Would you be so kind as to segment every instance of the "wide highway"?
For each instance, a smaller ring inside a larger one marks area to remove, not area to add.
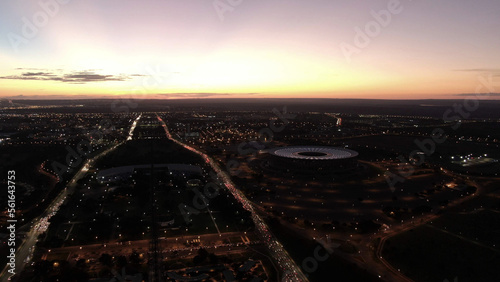
[[[243,206],[247,210],[251,212],[253,221],[262,240],[269,249],[270,253],[277,262],[280,268],[281,273],[283,273],[282,281],[309,281],[300,268],[293,260],[281,244],[272,233],[263,220],[254,209],[251,202],[246,197],[239,189],[237,189],[226,172],[220,169],[219,165],[211,158],[207,155],[190,146],[183,143],[173,138],[166,125],[160,116],[156,116],[164,129],[167,136],[170,140],[199,155],[209,164],[231,193]]]

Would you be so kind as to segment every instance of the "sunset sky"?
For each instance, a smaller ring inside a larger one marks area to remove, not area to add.
[[[137,1],[99,0],[0,1],[0,98],[90,98],[120,95],[140,95],[153,98],[264,98],[268,97],[424,99],[456,98],[465,93],[474,93],[480,84],[478,76],[489,77],[500,82],[500,1],[496,0],[399,0],[362,0],[344,1],[322,0],[304,1],[294,0],[157,0]],[[369,26],[366,44],[356,44],[360,31]],[[356,50],[348,59],[342,46],[350,46]],[[374,12],[384,14],[382,24],[375,23]]]

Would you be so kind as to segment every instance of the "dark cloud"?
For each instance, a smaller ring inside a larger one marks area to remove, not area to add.
[[[23,73],[22,76],[52,76],[53,74],[45,72],[26,72],[28,73]]]
[[[157,96],[159,96],[163,98],[207,98],[217,96],[229,96],[250,95],[256,95],[259,93],[169,93],[167,94],[157,94]]]
[[[485,72],[496,73],[500,73],[500,68],[477,68],[473,69],[458,69],[454,71],[467,72]]]
[[[82,95],[78,94],[64,95],[58,95],[50,94],[46,95],[42,94],[32,95],[23,95],[19,95],[3,97],[4,99],[35,100],[50,100],[83,99],[117,99],[117,96],[113,95]],[[260,93],[173,93],[169,94],[163,93],[161,94],[150,95],[150,99],[167,99],[171,98],[173,99],[192,98],[196,99],[209,98],[216,96],[224,96],[226,97],[244,95],[256,95]],[[127,94],[123,94],[123,97],[128,97]]]
[[[484,76],[498,78],[496,77],[500,77],[500,68],[477,68],[473,69],[458,69],[454,71],[465,72],[471,72],[478,73]],[[469,94],[464,94],[467,95]]]
[[[16,68],[16,70],[20,70],[33,71],[47,71],[46,69],[34,68]]]
[[[500,68],[478,68],[474,69],[459,69],[454,71],[467,72],[471,72],[480,73],[483,75],[487,76],[491,75],[493,77],[500,77]]]
[[[105,75],[96,74],[91,72],[83,72],[74,74],[68,75],[63,76],[63,81],[68,82],[84,82],[103,81],[122,81],[127,80],[127,77],[123,76]]]
[[[470,96],[487,97],[500,97],[500,93],[481,93],[475,94],[477,93],[472,93],[466,94],[468,93],[464,93],[462,94],[455,94],[452,96]]]
[[[110,75],[98,74],[93,70],[89,70],[91,71],[75,72],[67,74],[57,74],[50,72],[25,72],[21,74],[17,75],[4,76],[0,76],[0,79],[21,80],[29,80],[52,81],[56,81],[68,83],[86,83],[91,82],[114,81],[123,81],[131,79],[131,76],[122,75]],[[140,76],[136,74],[132,76]]]
[[[17,100],[64,100],[85,99],[116,99],[116,96],[106,95],[82,95],[78,94],[72,95],[50,95],[39,94],[35,95],[19,95],[3,97],[6,99]]]

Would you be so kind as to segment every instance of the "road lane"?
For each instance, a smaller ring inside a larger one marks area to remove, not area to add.
[[[285,275],[282,279],[282,281],[309,281],[300,268],[293,260],[291,257],[281,244],[272,233],[264,221],[254,209],[252,204],[241,191],[237,189],[226,172],[222,170],[214,160],[207,155],[173,138],[166,125],[159,115],[156,116],[162,125],[168,138],[174,142],[199,155],[209,164],[228,189],[233,195],[243,206],[247,210],[251,212],[254,223],[259,235],[268,248],[271,254],[278,264],[281,272]]]
[[[30,230],[21,244],[17,249],[16,254],[16,263],[15,274],[17,275],[22,272],[24,268],[30,261],[32,257],[38,237],[38,236],[46,231],[49,225],[49,219],[58,211],[59,207],[63,204],[67,197],[73,193],[75,189],[77,181],[83,178],[89,169],[94,165],[96,160],[114,150],[126,141],[123,141],[111,147],[90,159],[87,160],[81,168],[68,183],[67,187],[63,189],[49,205],[42,214],[31,221],[30,226]],[[4,282],[11,281],[11,274],[6,271],[10,268],[6,265],[0,275],[0,282]],[[134,130],[130,130],[128,141],[133,137]],[[141,116],[139,116],[132,125],[134,129]]]

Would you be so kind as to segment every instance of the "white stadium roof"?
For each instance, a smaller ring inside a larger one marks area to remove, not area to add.
[[[341,148],[336,147],[314,146],[293,146],[289,147],[284,147],[272,149],[269,152],[270,154],[281,157],[287,158],[309,160],[333,160],[353,158],[359,155],[358,153],[352,150]]]

